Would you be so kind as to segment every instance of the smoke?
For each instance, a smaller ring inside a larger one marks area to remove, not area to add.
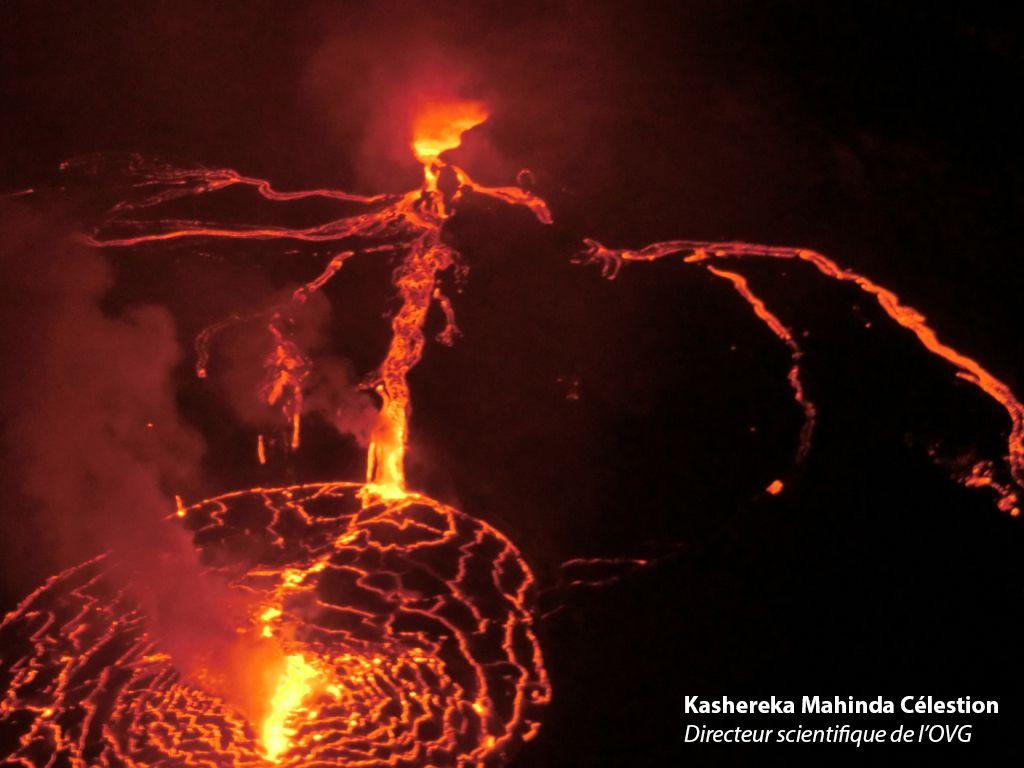
[[[203,445],[177,414],[171,376],[180,354],[171,317],[159,306],[136,306],[115,317],[102,311],[102,300],[113,284],[113,272],[101,254],[77,242],[70,228],[25,207],[7,206],[0,214],[3,237],[0,255],[6,286],[0,315],[4,332],[0,358],[5,375],[0,383],[0,403],[8,463],[18,478],[21,491],[37,504],[35,517],[27,522],[33,543],[54,554],[52,567],[109,549],[111,535],[131,537],[174,509],[169,489],[194,482]]]
[[[183,661],[216,638],[226,638],[232,616],[241,606],[223,583],[203,573],[186,531],[166,520],[175,510],[174,492],[186,493],[198,486],[203,442],[177,411],[173,373],[182,356],[171,315],[160,306],[138,305],[113,314],[104,309],[104,300],[114,283],[114,271],[103,255],[79,241],[71,227],[52,211],[43,214],[24,203],[6,203],[0,210],[0,266],[5,277],[0,313],[0,370],[0,419],[4,448],[5,533],[4,562],[24,564],[11,578],[34,587],[47,574],[108,551],[112,552],[117,586],[125,586],[150,617],[164,648]]]
[[[330,352],[330,327],[333,321],[330,301],[320,293],[309,294],[304,302],[288,302],[294,291],[293,286],[280,292],[270,303],[282,307],[283,330],[305,360],[306,378],[303,385],[302,416],[319,418],[342,436],[350,437],[362,448],[366,448],[378,411],[370,395],[361,389],[357,376],[348,360]],[[275,341],[268,329],[268,319],[262,316],[256,320],[240,323],[224,333],[213,359],[212,372],[222,397],[243,424],[261,431],[290,433],[291,425],[283,418],[278,406],[269,404],[263,394],[265,384],[277,374],[274,366],[269,366]]]
[[[457,27],[476,28],[485,12],[470,5],[440,13],[435,7],[397,2],[385,2],[349,9],[342,14],[329,4],[313,5],[309,14],[324,31],[313,55],[305,65],[303,88],[311,113],[322,122],[323,139],[336,141],[338,149],[352,159],[356,178],[369,191],[405,189],[419,185],[422,171],[411,149],[413,118],[425,102],[476,98],[490,104],[498,92],[490,77],[494,54],[483,55],[471,48],[484,42],[458,33]],[[501,163],[492,144],[478,135],[474,158]],[[473,167],[494,165],[474,161]]]
[[[316,381],[307,394],[306,411],[317,414],[340,434],[352,436],[360,447],[367,448],[377,416],[377,410],[369,396],[358,389],[351,366],[346,359],[336,356],[324,355],[319,357],[316,366]]]

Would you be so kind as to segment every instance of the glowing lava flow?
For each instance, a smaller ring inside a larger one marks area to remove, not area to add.
[[[403,462],[410,404],[406,374],[420,359],[425,341],[422,330],[428,309],[436,304],[444,313],[447,323],[437,339],[450,345],[458,332],[450,302],[438,285],[439,274],[460,268],[459,255],[441,241],[441,232],[455,205],[470,192],[529,209],[544,223],[552,220],[544,201],[518,187],[487,188],[476,183],[462,169],[441,160],[442,152],[459,145],[461,132],[486,120],[486,112],[479,102],[465,101],[430,105],[416,120],[410,146],[425,168],[422,189],[399,196],[360,197],[329,189],[280,193],[267,182],[228,170],[139,168],[140,184],[148,193],[142,200],[122,203],[96,243],[110,247],[126,247],[191,237],[340,242],[352,246],[334,256],[323,273],[294,294],[295,303],[326,284],[352,255],[374,251],[400,254],[401,261],[394,278],[402,304],[392,320],[393,339],[384,359],[369,381],[381,404],[369,454],[366,492],[385,498],[400,498],[405,488]],[[802,351],[795,336],[752,289],[743,275],[719,266],[726,261],[753,258],[795,259],[809,263],[828,278],[851,283],[873,296],[889,317],[915,334],[927,350],[955,366],[959,375],[997,401],[1010,416],[1006,479],[991,462],[978,461],[960,478],[967,486],[988,488],[997,494],[999,509],[1018,516],[1020,489],[1024,484],[1024,409],[1008,386],[971,358],[941,342],[919,311],[904,305],[893,292],[811,250],[730,242],[722,243],[682,240],[655,243],[640,249],[611,249],[587,239],[580,260],[600,263],[607,277],[613,278],[623,263],[652,261],[678,255],[686,263],[704,266],[711,274],[728,281],[763,323],[790,350],[791,364],[787,378],[804,416],[795,458],[799,464],[809,452],[817,411],[801,380]],[[256,227],[209,227],[198,222],[128,221],[123,216],[184,196],[221,190],[234,185],[251,185],[265,198],[276,201],[320,197],[368,207],[369,211],[304,229]],[[286,348],[279,320],[289,309],[283,305],[233,321],[262,320],[276,341],[267,359],[267,380],[289,388],[284,398],[280,387],[264,388],[285,416],[292,446],[298,445],[305,361],[296,345]],[[205,372],[209,341],[219,324],[198,339],[200,376]],[[446,173],[454,180],[448,193],[439,190],[439,180]],[[785,486],[778,478],[765,489],[774,496]],[[266,447],[261,438],[258,454],[265,461]]]
[[[296,730],[289,726],[289,722],[303,703],[313,692],[313,682],[317,677],[317,670],[299,652],[285,657],[285,670],[277,684],[269,705],[270,711],[262,725],[262,739],[267,759],[277,763],[281,755],[289,749]]]
[[[361,253],[395,253],[402,259],[393,277],[402,304],[392,319],[392,340],[384,359],[368,382],[380,399],[379,417],[372,431],[367,470],[367,492],[383,498],[400,498],[405,491],[404,460],[410,404],[407,375],[422,357],[425,340],[422,329],[429,309],[436,302],[444,312],[447,323],[437,340],[450,344],[458,333],[451,307],[439,284],[439,275],[458,266],[460,256],[441,240],[442,227],[452,214],[454,205],[471,193],[530,209],[542,223],[552,222],[545,202],[519,187],[488,187],[474,182],[465,171],[440,159],[441,152],[459,146],[462,132],[486,120],[487,113],[478,101],[428,103],[415,121],[410,146],[424,167],[423,187],[399,196],[361,197],[331,190],[284,193],[274,190],[268,182],[243,176],[232,170],[158,168],[138,166],[139,186],[148,192],[142,199],[119,204],[103,235],[92,239],[92,244],[108,247],[130,247],[190,238],[276,239],[352,245],[334,256],[322,273],[294,294],[292,302],[300,302],[331,279],[351,257]],[[250,185],[268,200],[280,201],[319,197],[367,206],[366,211],[309,228],[253,227],[210,227],[197,222],[142,222],[124,217],[188,194],[200,195],[235,185]],[[298,446],[305,361],[299,348],[287,338],[279,319],[289,310],[284,304],[235,321],[264,320],[274,343],[266,363],[268,384],[263,390],[268,405],[278,404],[286,418],[292,447]],[[224,326],[224,322],[202,333],[198,340],[198,374],[205,376],[211,336]],[[454,188],[446,192],[437,186],[444,173],[451,175]],[[118,229],[145,230],[125,237],[108,234]],[[265,445],[261,440],[258,455],[265,460]]]
[[[489,117],[485,105],[479,101],[431,102],[419,111],[414,121],[411,146],[418,160],[427,168],[433,165],[444,151],[457,148],[461,143],[461,137],[463,133],[484,122]]]
[[[229,171],[137,166],[143,198],[119,203],[104,231],[137,229],[135,235],[93,237],[95,246],[132,247],[189,238],[279,239],[344,244],[319,275],[294,292],[289,301],[246,316],[235,316],[204,331],[197,340],[197,374],[205,377],[212,337],[229,323],[261,321],[270,336],[260,397],[284,416],[291,450],[300,445],[300,424],[310,363],[289,331],[289,312],[330,280],[353,255],[381,253],[400,258],[393,279],[401,303],[391,322],[392,337],[384,358],[369,382],[381,402],[368,449],[366,484],[334,483],[232,494],[177,511],[209,562],[228,563],[222,574],[252,602],[252,627],[239,628],[240,649],[267,687],[253,702],[229,689],[217,669],[201,669],[183,677],[154,647],[141,618],[122,596],[107,598],[101,560],[54,578],[7,617],[1,631],[6,646],[26,651],[0,667],[10,684],[0,715],[0,730],[17,735],[13,758],[36,766],[40,754],[63,755],[74,764],[176,765],[197,760],[213,765],[242,765],[263,760],[294,765],[335,764],[358,766],[482,766],[500,764],[540,727],[535,715],[551,695],[532,624],[533,578],[513,544],[485,524],[406,489],[404,463],[411,404],[407,375],[423,355],[425,316],[436,302],[447,320],[438,340],[450,344],[458,333],[453,313],[438,276],[458,265],[458,256],[440,237],[455,204],[469,192],[530,209],[543,223],[551,220],[544,202],[520,188],[487,188],[439,157],[488,116],[479,102],[431,103],[416,121],[411,145],[425,172],[422,188],[400,196],[361,197],[328,190],[281,194],[268,183]],[[364,211],[311,228],[228,227],[136,221],[127,218],[180,197],[209,193],[237,185],[254,187],[267,200],[282,201],[319,197],[366,207]],[[94,669],[80,662],[98,644],[124,647]],[[76,586],[83,572],[99,596]],[[267,441],[259,435],[258,460],[266,462]],[[73,715],[82,705],[90,713],[84,720]],[[453,183],[439,189],[445,172]]]
[[[417,494],[364,506],[358,483],[329,483],[232,493],[185,508],[180,516],[208,561],[226,564],[219,570],[256,605],[251,632],[279,645],[283,668],[259,725],[250,723],[231,694],[179,674],[123,591],[109,586],[102,558],[51,578],[2,621],[0,639],[5,652],[0,671],[7,695],[0,702],[0,731],[11,748],[5,755],[9,765],[246,766],[273,761],[288,766],[338,765],[383,768],[406,766],[498,766],[539,731],[539,714],[550,699],[550,688],[533,627],[534,580],[525,562],[509,540],[485,523]]]
[[[578,262],[599,264],[605,277],[613,279],[625,262],[647,262],[677,256],[685,263],[702,265],[711,273],[730,280],[761,321],[790,348],[793,361],[789,379],[805,417],[798,458],[806,454],[816,410],[805,397],[799,376],[799,361],[802,353],[789,330],[767,309],[763,301],[752,293],[743,277],[715,266],[716,262],[754,258],[797,260],[811,264],[822,274],[831,279],[851,283],[875,298],[883,311],[899,325],[911,331],[928,351],[954,366],[959,377],[971,383],[1002,406],[1011,421],[1007,445],[1006,470],[1010,480],[1002,482],[995,477],[992,462],[978,461],[960,481],[969,487],[988,487],[997,494],[999,509],[1015,517],[1020,515],[1020,490],[1024,485],[1024,408],[1010,388],[976,361],[941,341],[922,313],[902,303],[896,294],[858,273],[842,268],[826,256],[811,250],[735,242],[715,242],[680,240],[658,242],[636,250],[607,248],[595,240],[586,239],[584,251],[577,256]],[[768,491],[777,494],[783,487],[773,482]]]
[[[450,345],[458,334],[453,308],[441,287],[441,275],[460,269],[460,255],[442,240],[442,230],[460,202],[471,194],[530,209],[540,222],[551,223],[544,201],[519,187],[485,187],[440,156],[488,116],[480,102],[430,103],[415,122],[410,147],[423,166],[423,185],[403,195],[360,196],[329,189],[286,192],[231,170],[183,169],[137,163],[131,168],[138,195],[121,203],[90,241],[101,248],[136,248],[192,238],[327,243],[337,248],[321,272],[281,304],[211,326],[197,338],[197,373],[206,375],[212,337],[229,323],[261,322],[269,336],[261,398],[281,414],[288,448],[298,449],[310,362],[290,332],[289,313],[336,276],[350,257],[375,255],[398,259],[393,280],[400,304],[391,321],[392,334],[383,359],[368,380],[381,406],[369,442],[365,483],[337,482],[237,492],[179,508],[172,517],[186,526],[209,566],[248,599],[251,625],[237,628],[254,677],[268,680],[254,700],[230,689],[217,669],[183,670],[176,667],[125,590],[112,584],[104,557],[66,571],[42,585],[0,623],[0,677],[6,692],[0,703],[0,757],[12,765],[151,766],[343,765],[361,768],[474,768],[501,765],[539,730],[539,714],[552,695],[534,628],[536,587],[522,555],[504,535],[480,520],[407,489],[404,468],[411,405],[408,375],[424,354],[426,314],[437,306],[446,320],[437,340]],[[874,296],[888,315],[1005,408],[1012,422],[1007,461],[1011,481],[998,480],[991,465],[977,462],[964,483],[997,491],[1000,509],[1019,515],[1017,489],[1024,479],[1024,410],[1009,388],[972,359],[940,342],[921,314],[902,304],[894,293],[812,251],[735,243],[669,241],[634,250],[612,250],[590,239],[580,261],[600,263],[610,279],[624,263],[677,256],[727,281],[790,352],[789,384],[805,418],[795,459],[805,458],[817,413],[799,377],[802,352],[793,334],[739,273],[722,268],[724,261],[755,257],[801,260]],[[251,188],[269,202],[319,198],[357,211],[307,228],[216,224],[138,217],[180,198],[207,194],[238,186]],[[564,564],[567,584],[600,584],[654,561],[577,559]],[[265,463],[271,440],[258,436],[258,459]],[[774,496],[785,488],[777,478],[765,490]]]

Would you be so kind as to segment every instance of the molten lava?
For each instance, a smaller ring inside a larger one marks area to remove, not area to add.
[[[419,109],[413,122],[413,135],[411,146],[418,160],[426,166],[433,164],[443,152],[457,148],[460,144],[463,133],[484,122],[489,116],[484,103],[477,101],[462,100],[458,101],[437,101],[427,102]]]
[[[365,490],[356,483],[329,483],[232,493],[185,508],[181,518],[208,562],[225,563],[219,570],[255,602],[252,626],[243,628],[252,637],[271,636],[281,652],[259,720],[244,715],[254,706],[198,675],[183,676],[149,633],[145,620],[120,588],[109,582],[103,557],[53,577],[3,620],[0,641],[9,652],[0,663],[8,694],[0,704],[0,730],[13,738],[9,759],[30,765],[47,764],[54,758],[80,765],[257,765],[270,761],[290,766],[355,765],[371,767],[500,765],[539,729],[539,714],[550,699],[550,687],[533,626],[534,578],[518,550],[503,535],[485,523],[418,494],[364,506]]]
[[[366,382],[380,402],[368,448],[365,483],[337,482],[244,491],[177,508],[170,518],[187,527],[205,561],[251,603],[250,624],[238,628],[239,653],[250,660],[252,677],[267,680],[253,700],[224,684],[221,670],[176,668],[125,589],[111,582],[107,558],[98,558],[51,578],[0,623],[0,673],[7,691],[0,705],[0,728],[11,764],[42,765],[348,765],[366,768],[498,766],[505,763],[520,745],[535,736],[551,691],[535,631],[535,587],[530,569],[515,546],[489,524],[407,489],[404,470],[412,405],[408,377],[425,352],[425,321],[432,306],[440,309],[446,322],[436,340],[451,345],[459,334],[454,309],[442,288],[442,275],[464,270],[460,254],[442,239],[443,228],[468,193],[527,208],[544,224],[552,221],[545,202],[523,188],[482,186],[441,156],[488,116],[480,101],[426,103],[414,121],[411,146],[424,171],[422,186],[400,195],[357,196],[331,189],[279,192],[268,182],[223,169],[178,168],[135,161],[130,169],[138,194],[116,206],[89,242],[102,248],[151,248],[171,241],[228,239],[327,244],[335,249],[320,273],[282,303],[217,323],[197,337],[197,374],[205,377],[214,335],[231,323],[257,323],[267,331],[267,348],[260,397],[279,414],[287,448],[298,450],[311,365],[289,322],[292,311],[339,274],[350,258],[395,258],[393,283],[399,302],[385,355]],[[589,239],[579,261],[600,263],[609,279],[625,264],[676,257],[728,282],[790,354],[788,381],[803,418],[795,459],[799,464],[809,451],[817,412],[800,379],[802,351],[794,334],[752,289],[743,275],[722,265],[754,257],[805,261],[830,279],[849,282],[875,297],[887,315],[1007,411],[1011,425],[1005,469],[979,461],[961,481],[997,492],[1000,508],[1016,516],[1024,472],[1024,409],[1007,386],[974,360],[940,341],[923,316],[888,290],[812,251],[737,243],[662,241],[638,250],[616,250]],[[358,211],[307,227],[218,225],[146,215],[177,198],[210,194],[233,187],[249,187],[270,202],[316,198]],[[618,572],[649,566],[652,560],[577,559],[564,564],[568,583],[606,584]],[[258,435],[257,460],[266,462],[274,440]],[[788,484],[775,478],[764,491],[780,495]],[[442,172],[454,180],[438,188]]]
[[[428,310],[436,302],[443,310],[448,323],[437,339],[450,345],[458,333],[451,304],[439,285],[439,275],[460,267],[460,255],[441,240],[442,227],[467,191],[530,209],[541,222],[552,222],[545,202],[519,187],[488,187],[475,183],[462,169],[444,164],[439,153],[459,145],[462,133],[487,118],[480,102],[461,101],[448,103],[428,103],[415,121],[414,140],[425,173],[422,187],[399,196],[361,197],[331,190],[284,193],[274,190],[268,182],[224,170],[138,167],[146,188],[153,191],[143,199],[121,203],[105,229],[131,228],[148,230],[131,236],[92,238],[93,244],[108,247],[131,247],[185,238],[230,238],[319,242],[360,242],[359,250],[342,250],[333,256],[322,273],[294,293],[289,304],[274,306],[247,317],[233,317],[204,331],[197,339],[197,374],[205,377],[212,337],[230,322],[264,321],[273,344],[266,360],[267,380],[261,391],[266,404],[278,407],[284,416],[292,448],[299,447],[303,389],[309,363],[282,323],[291,305],[300,303],[332,279],[348,259],[360,254],[400,254],[402,263],[395,271],[394,283],[402,303],[392,320],[392,339],[385,357],[368,382],[380,400],[380,411],[372,433],[367,465],[366,494],[397,500],[405,491],[404,463],[410,403],[407,375],[422,357],[425,341],[422,330]],[[209,227],[196,222],[183,226],[159,222],[124,221],[123,217],[188,194],[202,194],[236,185],[254,186],[265,199],[279,201],[318,197],[368,205],[367,212],[302,229],[256,227]],[[442,168],[452,169],[458,187],[449,195],[437,189],[437,176]],[[266,461],[266,442],[257,444],[260,461]]]
[[[315,668],[305,658],[302,654],[292,654],[287,657],[285,667],[276,686],[270,702],[270,712],[262,724],[262,741],[267,759],[277,763],[281,755],[290,748],[297,729],[288,725],[293,719],[296,712],[313,692],[313,684],[318,676]]]
[[[681,257],[682,263],[702,265],[713,274],[730,280],[758,317],[790,348],[793,361],[789,379],[797,401],[803,408],[805,417],[797,459],[806,454],[815,418],[815,409],[805,397],[799,376],[799,363],[802,353],[791,334],[750,290],[743,277],[715,266],[717,262],[755,258],[794,260],[809,263],[827,278],[853,284],[876,299],[881,309],[897,324],[912,332],[925,349],[954,366],[958,377],[972,384],[1000,405],[1009,417],[1010,427],[1004,459],[1006,480],[999,480],[993,462],[979,461],[958,479],[968,487],[987,487],[996,492],[998,508],[1014,517],[1020,516],[1020,496],[1024,483],[1024,408],[1010,388],[975,360],[942,342],[923,314],[914,308],[903,304],[896,294],[858,273],[841,267],[827,257],[811,250],[735,242],[712,242],[681,240],[653,243],[639,250],[611,249],[592,239],[586,239],[584,250],[577,257],[578,262],[599,264],[605,277],[613,280],[625,262],[650,262],[675,256]]]

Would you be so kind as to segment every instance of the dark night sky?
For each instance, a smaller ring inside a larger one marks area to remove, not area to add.
[[[557,695],[545,728],[516,766],[763,765],[759,752],[689,750],[679,742],[682,693],[1001,695],[1007,712],[978,736],[998,745],[1024,710],[1015,642],[1024,628],[1022,534],[983,494],[961,490],[926,458],[929,445],[995,451],[1006,421],[888,323],[865,298],[796,270],[784,281],[775,266],[746,269],[786,323],[807,330],[806,380],[823,416],[814,453],[790,491],[774,502],[756,496],[787,463],[798,422],[785,385],[786,357],[729,291],[697,272],[664,265],[630,270],[612,284],[567,260],[583,234],[623,247],[676,237],[736,239],[813,247],[889,286],[930,317],[938,331],[1019,391],[1024,388],[1020,253],[1022,186],[1020,83],[1024,49],[1012,12],[976,4],[851,2],[533,3],[8,2],[0,10],[4,131],[0,133],[0,192],[52,185],[60,161],[83,154],[134,151],[270,177],[280,189],[322,186],[377,192],[414,186],[418,168],[401,148],[402,97],[410,89],[448,87],[490,101],[494,116],[458,151],[461,162],[483,181],[507,184],[519,167],[530,167],[557,220],[551,232],[511,212],[470,211],[451,226],[472,270],[457,306],[466,338],[453,349],[430,351],[415,377],[413,482],[504,529],[543,576],[571,555],[643,552],[652,542],[682,542],[686,554],[607,590],[573,595],[568,608],[542,628]],[[144,300],[169,307],[181,347],[192,331],[236,304],[308,275],[283,262],[241,265],[228,261],[116,259],[111,290],[97,289],[110,313]],[[186,360],[175,374],[174,404],[207,448],[197,486],[206,491],[352,471],[357,464],[326,436],[310,438],[332,457],[296,457],[279,478],[252,468],[249,445],[210,392],[189,379]],[[376,293],[337,287],[337,310],[337,350],[359,369],[372,365],[381,326]],[[30,341],[32,312],[5,311],[3,367],[15,377]],[[52,559],[23,549],[24,569],[8,568],[4,606],[53,566]],[[45,221],[84,226],[86,207],[19,200]],[[33,508],[13,501],[2,513],[13,540]],[[369,265],[355,267],[349,286],[377,286],[380,275]],[[579,375],[582,399],[567,404],[557,378]],[[5,429],[21,396],[0,388]],[[19,476],[9,467],[2,486],[18,490]],[[32,250],[32,227],[16,246]]]

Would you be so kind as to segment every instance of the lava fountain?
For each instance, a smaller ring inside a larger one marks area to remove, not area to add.
[[[274,449],[298,451],[311,362],[292,332],[291,314],[356,258],[394,259],[393,285],[399,301],[385,355],[364,384],[377,398],[378,412],[368,444],[365,480],[247,490],[181,506],[168,516],[190,531],[206,569],[226,580],[250,607],[228,656],[187,670],[166,652],[128,591],[113,579],[110,558],[100,557],[56,575],[25,599],[0,625],[0,673],[6,692],[0,704],[0,744],[8,763],[26,765],[337,765],[379,767],[500,766],[537,733],[551,690],[534,629],[536,587],[530,569],[514,544],[487,523],[408,489],[404,470],[411,402],[408,375],[423,356],[427,313],[436,306],[446,321],[435,341],[452,345],[460,332],[441,277],[466,271],[460,255],[442,239],[443,226],[471,195],[527,209],[542,223],[552,222],[546,202],[520,186],[487,187],[442,157],[488,115],[480,101],[428,102],[414,121],[409,146],[424,169],[421,187],[399,195],[360,196],[328,188],[288,192],[230,169],[180,168],[134,159],[128,170],[135,187],[88,239],[94,247],[144,250],[173,241],[252,240],[332,248],[320,272],[280,303],[227,319],[203,331],[196,340],[197,374],[205,377],[214,337],[228,325],[243,323],[265,328],[269,345],[259,395],[281,417],[278,433],[258,435],[255,457],[265,464]],[[1024,409],[1009,388],[976,361],[940,341],[923,316],[890,291],[812,251],[738,243],[667,241],[630,251],[586,240],[577,261],[599,264],[610,279],[626,264],[674,258],[729,282],[755,315],[790,352],[789,385],[803,418],[794,464],[810,451],[817,410],[801,380],[801,349],[794,334],[729,263],[752,258],[787,259],[809,264],[827,278],[851,283],[875,298],[887,315],[1007,411],[1011,423],[1006,457],[974,464],[961,482],[996,491],[999,508],[1015,516],[1024,473]],[[317,198],[355,213],[300,228],[180,221],[150,213],[176,199],[213,194],[229,188],[249,188],[271,203]],[[608,561],[573,560],[565,572],[599,572]],[[779,478],[766,489],[773,495],[785,490]],[[644,567],[645,560],[623,560],[627,568]]]

